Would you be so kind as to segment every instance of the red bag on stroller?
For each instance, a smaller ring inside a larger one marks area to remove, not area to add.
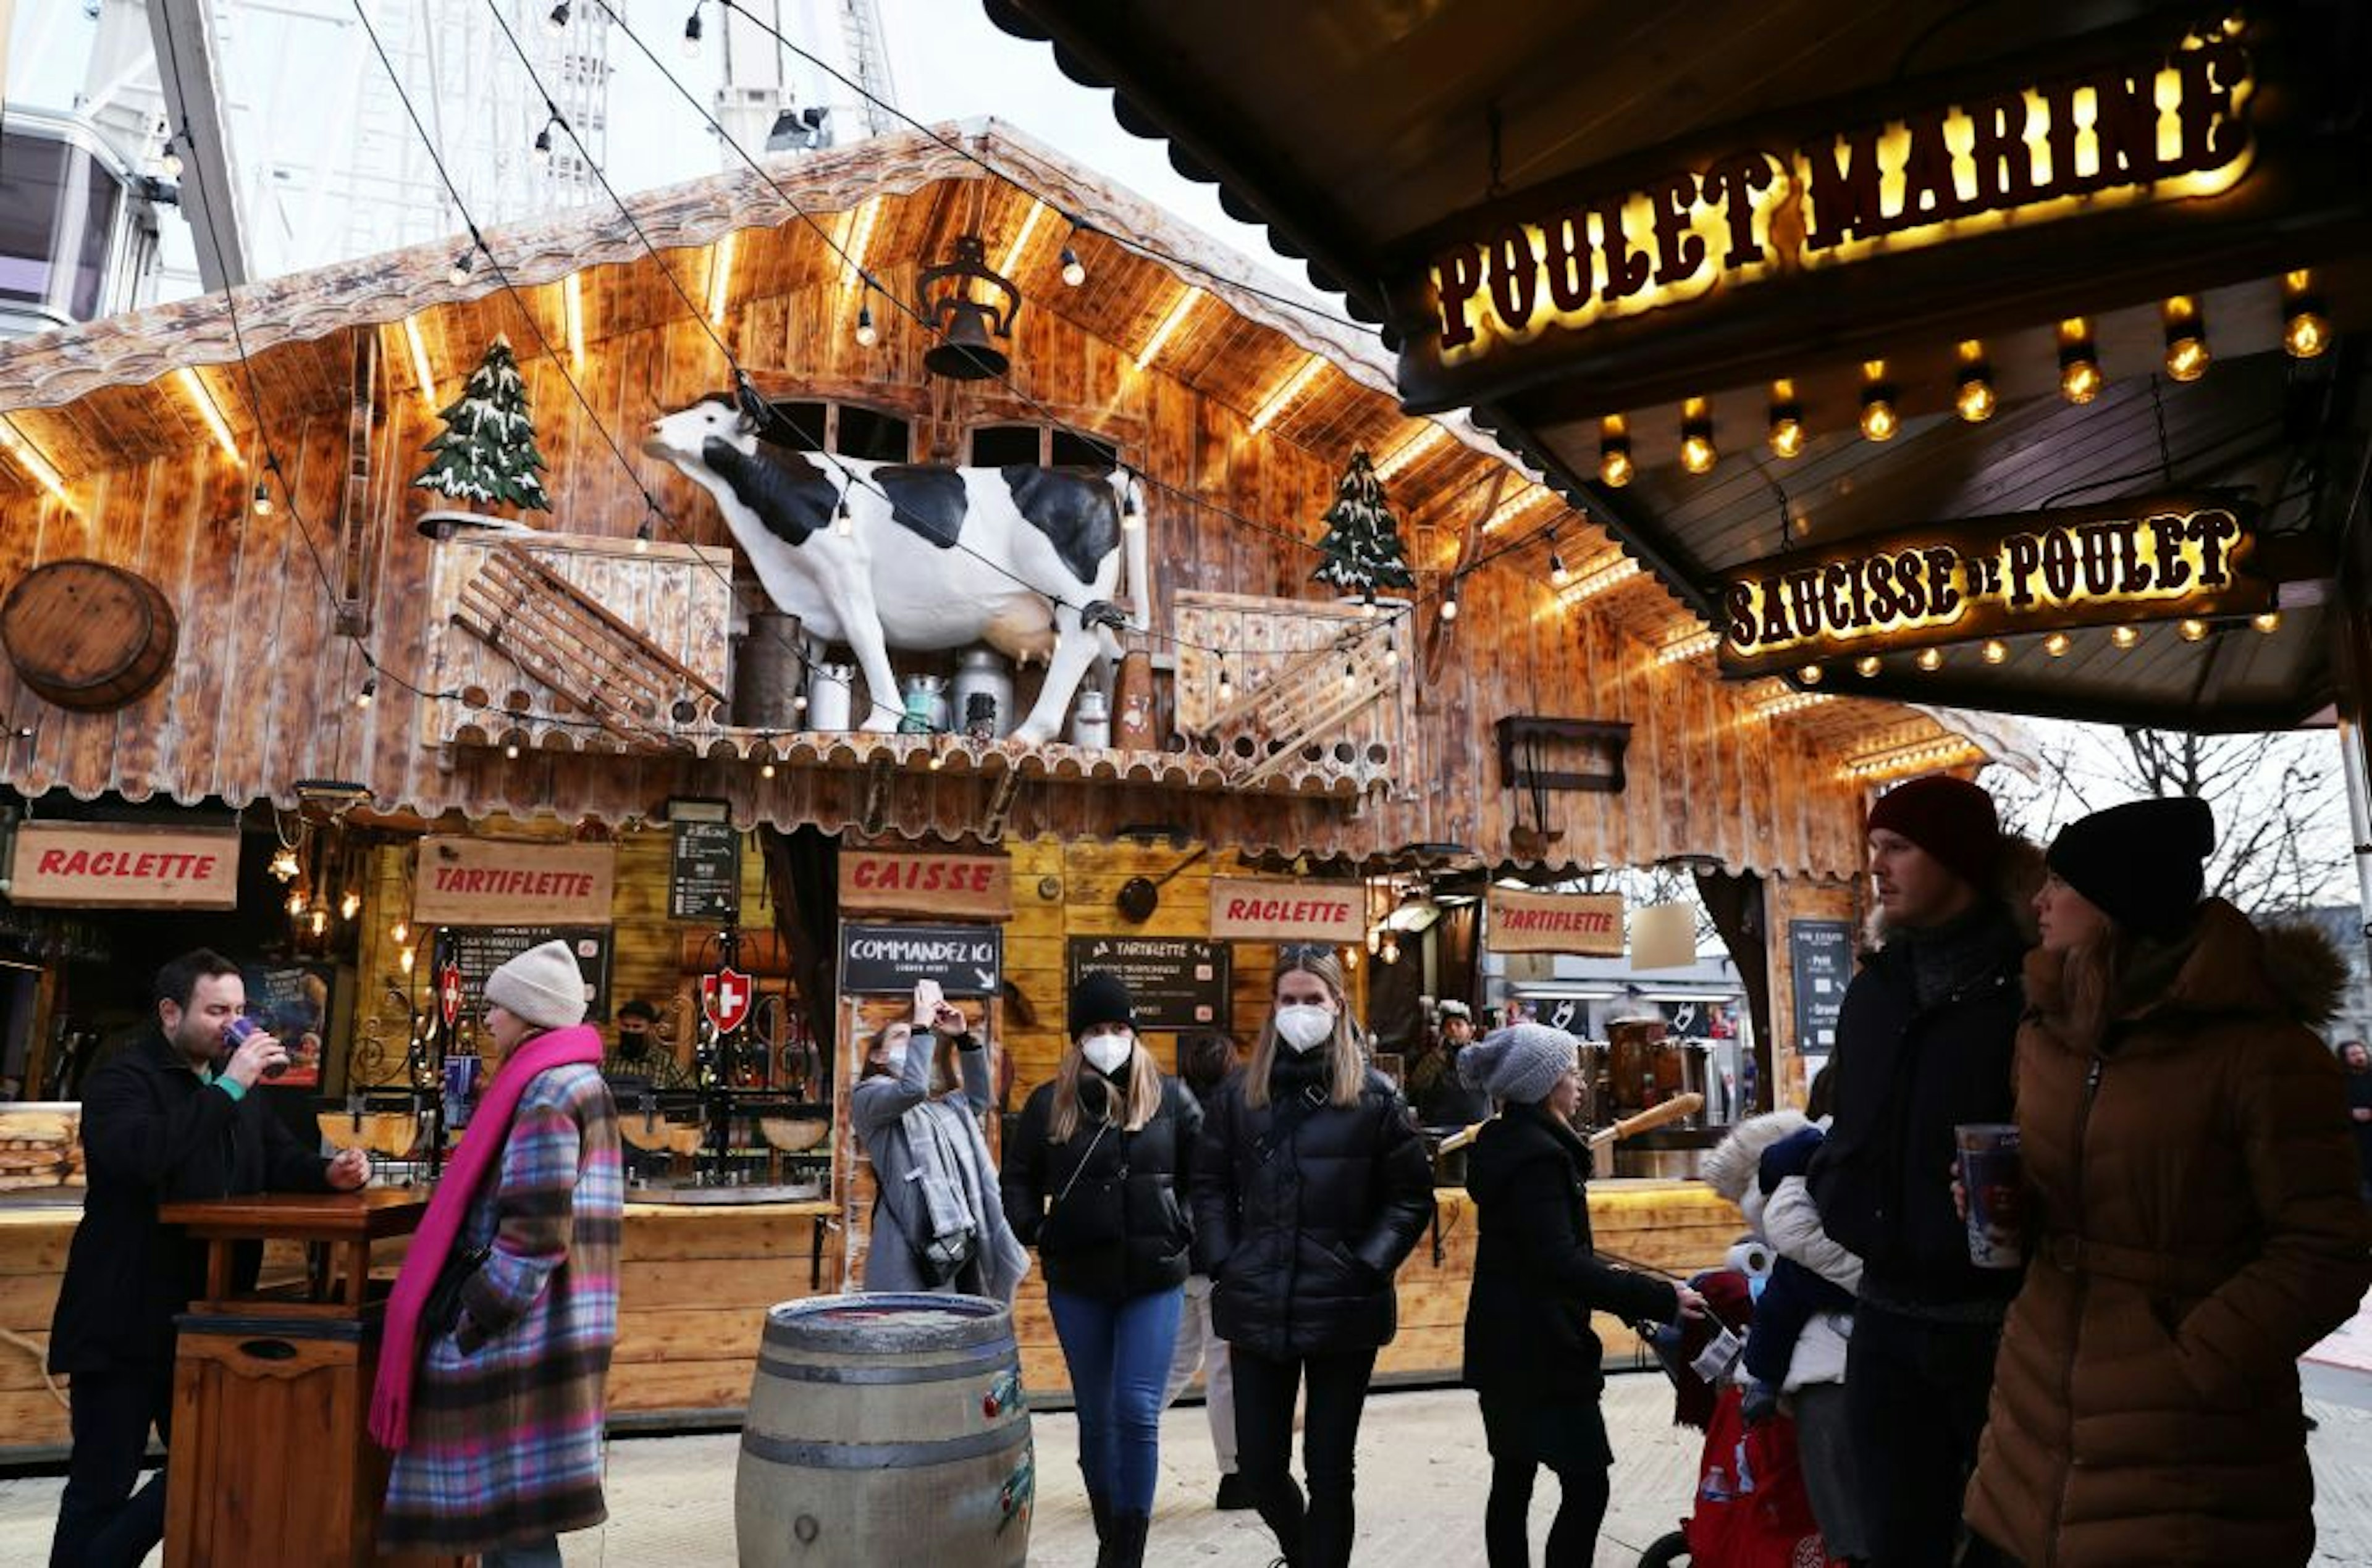
[[[1683,1526],[1692,1562],[1710,1568],[1824,1568],[1831,1563],[1813,1516],[1797,1458],[1794,1422],[1783,1414],[1750,1426],[1742,1419],[1740,1389],[1727,1386],[1717,1396],[1707,1433],[1693,1511]]]

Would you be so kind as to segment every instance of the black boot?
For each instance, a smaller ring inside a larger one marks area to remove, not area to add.
[[[1090,1489],[1088,1496],[1099,1548],[1096,1562],[1098,1568],[1109,1568],[1110,1544],[1112,1538],[1112,1519],[1109,1499]]]
[[[1141,1513],[1123,1512],[1112,1516],[1111,1533],[1104,1562],[1106,1568],[1143,1568],[1149,1527],[1149,1516]]]

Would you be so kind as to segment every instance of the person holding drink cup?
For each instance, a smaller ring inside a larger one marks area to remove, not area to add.
[[[275,1191],[319,1192],[359,1189],[370,1177],[366,1153],[351,1147],[326,1160],[295,1138],[253,1089],[289,1063],[285,1045],[245,1016],[245,986],[237,964],[203,948],[166,963],[153,983],[156,1032],[94,1072],[84,1086],[80,1129],[89,1172],[82,1218],[73,1239],[51,1332],[48,1368],[71,1378],[72,1455],[50,1560],[53,1568],[138,1562],[164,1536],[165,1470],[134,1495],[152,1424],[169,1446],[177,1318],[203,1287],[206,1248],[156,1217],[161,1203]],[[252,1289],[261,1267],[261,1244],[238,1249],[236,1288]]]
[[[2201,897],[2215,824],[2204,802],[2177,797],[2129,803],[2075,822],[2052,843],[2039,912],[2042,942],[2025,968],[2030,1010],[2017,1035],[2017,1074],[2024,1240],[2032,1254],[2005,1331],[1982,1457],[1967,1496],[1968,1522],[1982,1539],[2023,1562],[2067,1567],[2305,1564],[2314,1553],[2313,1492],[2296,1359],[2349,1318],[2372,1280],[2372,1223],[2358,1197],[2338,1067],[2309,1027],[2331,1012],[2345,967],[2320,932],[2305,926],[2262,931],[2225,900]],[[2002,1182],[1982,1141],[1963,1173],[1972,1242],[2017,1222],[1984,1211]]]

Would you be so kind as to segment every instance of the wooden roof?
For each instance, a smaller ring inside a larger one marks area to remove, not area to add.
[[[1179,464],[1231,475],[1205,505],[1167,499],[1162,522],[1202,536],[1174,563],[1186,587],[1291,594],[1308,572],[1287,546],[1237,537],[1223,506],[1314,540],[1308,477],[1335,471],[1354,442],[1376,453],[1403,518],[1424,595],[1472,568],[1466,602],[1494,607],[1541,662],[1504,671],[1526,689],[1490,696],[1545,714],[1678,701],[1666,685],[1713,684],[1703,669],[1657,656],[1697,625],[1649,575],[1633,571],[1599,520],[1542,488],[1464,421],[1401,414],[1383,346],[1319,297],[1267,280],[1154,208],[994,122],[895,136],[768,165],[781,192],[751,172],[707,178],[631,200],[634,220],[582,212],[487,234],[517,294],[483,260],[459,284],[448,275],[459,243],[434,243],[0,346],[0,425],[53,467],[66,498],[52,496],[21,452],[0,441],[0,586],[40,561],[85,552],[136,566],[192,605],[182,665],[159,713],[204,708],[206,722],[157,737],[155,713],[56,716],[14,745],[0,771],[21,789],[289,801],[295,778],[378,772],[383,807],[526,814],[554,804],[608,818],[634,815],[654,790],[691,788],[694,762],[561,750],[533,759],[531,785],[487,754],[409,759],[396,703],[360,715],[339,699],[362,679],[358,649],[330,633],[300,541],[240,504],[256,477],[259,422],[271,427],[306,516],[338,517],[358,333],[376,332],[379,361],[368,548],[384,563],[383,616],[402,626],[422,577],[404,487],[426,418],[497,331],[509,333],[532,380],[562,526],[630,535],[644,484],[705,514],[687,481],[632,454],[630,436],[655,403],[725,384],[724,366],[699,324],[729,247],[716,327],[772,395],[801,387],[901,400],[925,414],[957,395],[1025,414],[1029,399],[1080,424],[1142,419],[1134,377],[1173,383],[1227,418],[1206,415]],[[902,290],[962,232],[979,232],[1028,298],[1013,389],[954,393],[918,371],[924,341],[879,304],[884,340],[869,355],[818,320],[853,322],[861,296],[838,249],[855,246],[885,290]],[[1672,738],[1748,758],[1720,738],[1744,714],[1812,780],[1834,783],[1843,761],[1958,744],[1950,723],[1894,704],[1853,701],[1768,711],[1763,691],[1750,690],[1682,702]],[[1270,847],[1334,841],[1491,836],[1506,807],[1442,804],[1434,791],[1350,830],[1325,799],[1275,805],[1258,827],[1214,809],[1204,826]],[[773,789],[747,791],[748,813],[838,826],[858,820],[862,778],[794,767]],[[567,343],[569,287],[577,293],[586,395],[628,454],[624,476],[533,345]],[[315,686],[290,714],[248,714],[257,667],[308,650]],[[1836,796],[1840,819],[1769,862],[1832,869],[1854,856],[1849,788]],[[1106,812],[1024,805],[1014,823],[1094,833]],[[1471,617],[1450,658],[1492,663],[1492,624]],[[1120,820],[1145,819],[1161,791],[1142,784],[1118,792]],[[1718,852],[1736,865],[1762,857],[1743,815]],[[1058,278],[1066,238],[1089,269],[1077,289]],[[1563,594],[1544,583],[1552,548],[1576,579]],[[1621,848],[1577,834],[1568,848],[1586,856]],[[955,802],[974,784],[951,778],[927,786]],[[410,646],[389,633],[374,644],[383,663]],[[1266,479],[1245,436],[1276,447]],[[253,624],[259,593],[277,595],[268,627]],[[4,691],[18,725],[41,704]],[[727,543],[712,519],[691,543]],[[1029,189],[983,176],[983,161]]]

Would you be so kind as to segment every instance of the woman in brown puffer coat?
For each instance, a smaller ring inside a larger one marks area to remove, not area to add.
[[[2016,1068],[2032,1260],[2008,1318],[1967,1516],[1973,1531],[2031,1568],[2305,1564],[2313,1551],[2312,1489],[2296,1359],[2350,1315],[2372,1281],[2372,1227],[2355,1191],[2339,1069],[2304,1021],[2326,1016],[2343,971],[2325,941],[2319,958],[2285,932],[2269,940],[2228,902],[2199,899],[2215,823],[2202,801],[2137,801],[2081,820],[2053,842],[2041,896],[2042,946],[2029,956]]]

